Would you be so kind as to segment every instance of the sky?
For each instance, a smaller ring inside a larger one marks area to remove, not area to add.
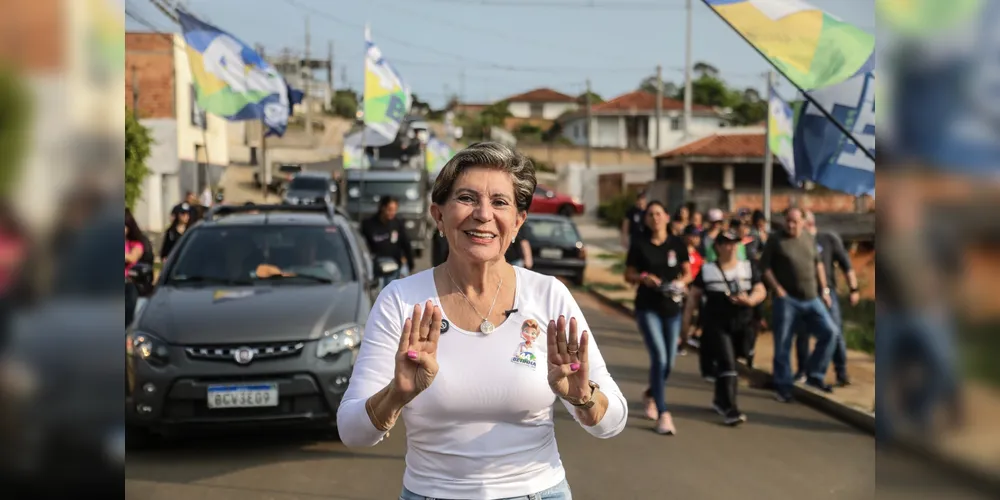
[[[250,44],[263,44],[266,54],[277,54],[286,48],[301,53],[305,47],[305,24],[309,21],[313,57],[326,57],[329,41],[334,44],[335,87],[359,90],[363,79],[364,25],[370,23],[373,41],[420,99],[441,107],[452,94],[460,95],[464,102],[492,102],[539,87],[548,87],[574,96],[583,93],[588,78],[594,91],[606,99],[635,90],[644,78],[653,75],[658,64],[663,66],[663,80],[683,84],[685,29],[685,0],[179,0],[195,15]],[[693,62],[704,61],[718,68],[722,78],[736,88],[754,87],[763,92],[770,65],[699,0],[693,0]],[[806,0],[812,4],[874,34],[875,0]],[[180,30],[147,0],[125,0],[126,10],[143,20],[126,19],[127,31],[176,31]],[[779,76],[779,92],[787,98],[794,98],[794,89]]]

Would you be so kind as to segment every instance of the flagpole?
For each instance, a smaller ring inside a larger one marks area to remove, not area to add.
[[[778,67],[778,72],[784,76],[798,89],[805,99],[815,107],[828,119],[835,124],[836,127],[869,158],[875,163],[875,155],[856,139],[852,133],[846,129],[846,127],[833,117],[831,113],[822,106],[805,90],[795,84],[794,80],[785,75]],[[757,46],[752,43],[731,23],[711,6],[707,4],[705,5],[714,13],[761,56],[773,66],[777,68],[766,55]]]
[[[773,153],[770,146],[770,138],[772,133],[771,126],[771,101],[770,96],[773,91],[773,87],[775,82],[775,74],[773,70],[768,70],[767,75],[768,111],[768,118],[766,122],[765,147],[765,153],[763,173],[763,211],[766,218],[767,230],[770,231],[772,204],[773,162]]]
[[[363,61],[362,86],[362,125],[361,148],[361,162],[360,166],[361,170],[359,177],[358,211],[358,219],[359,225],[363,220],[363,214],[365,194],[364,189],[364,183],[367,165],[367,116],[364,109],[366,100],[365,92],[367,76],[368,42],[370,39],[370,26],[366,23],[364,28],[365,44],[366,49]]]

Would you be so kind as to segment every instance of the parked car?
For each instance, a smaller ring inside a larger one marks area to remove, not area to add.
[[[586,249],[577,228],[571,219],[566,216],[538,214],[528,214],[524,227],[520,231],[529,242],[531,247],[533,264],[532,270],[544,274],[569,278],[572,283],[578,286],[583,284],[586,265]]]
[[[303,205],[316,204],[337,205],[339,190],[336,182],[334,182],[330,174],[323,172],[301,172],[293,177],[288,184],[282,199],[284,203],[292,205]]]
[[[584,213],[585,206],[579,199],[563,194],[558,193],[548,187],[539,185],[535,190],[530,211],[531,213],[546,214],[558,214],[567,217]]]
[[[363,240],[344,215],[331,206],[248,205],[215,207],[201,223],[187,230],[160,274],[154,291],[126,332],[126,424],[130,445],[143,438],[180,429],[242,425],[297,424],[332,432],[337,408],[346,390],[371,306],[380,289],[380,275]]]

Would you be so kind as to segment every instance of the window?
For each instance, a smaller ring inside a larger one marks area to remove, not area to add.
[[[544,115],[544,103],[529,103],[530,115],[531,118],[542,118]]]
[[[300,177],[302,176],[293,178],[288,187],[289,190],[312,191],[324,191],[329,189],[329,181],[323,178],[309,177]]]
[[[527,239],[534,243],[538,243],[542,245],[548,244],[561,247],[574,245],[581,240],[576,228],[571,222],[559,220],[551,220],[545,219],[541,220],[528,218],[525,225],[528,230]]]
[[[262,264],[270,264],[290,273],[321,278],[337,282],[348,282],[357,280],[349,248],[344,236],[336,226],[261,226],[217,226],[195,229],[178,254],[167,281],[177,284],[196,277],[240,283],[254,283],[254,271]],[[313,279],[291,276],[273,283],[285,282],[299,284],[318,283]]]
[[[672,117],[671,120],[670,124],[671,130],[672,130],[676,131],[681,129],[681,118],[677,117]]]

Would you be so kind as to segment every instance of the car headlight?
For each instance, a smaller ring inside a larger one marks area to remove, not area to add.
[[[298,197],[297,197],[290,196],[286,198],[286,202],[290,204],[298,204],[300,200]]]
[[[581,200],[577,197],[573,196],[575,197],[572,197],[572,202],[576,204],[582,204]]]
[[[363,335],[363,329],[360,325],[354,324],[350,324],[326,331],[317,343],[317,355],[320,359],[334,356],[346,350],[352,349],[360,345]]]
[[[416,223],[412,220],[407,220],[404,225],[406,229],[413,229],[416,225]]]
[[[154,365],[161,366],[166,365],[169,361],[169,351],[166,343],[159,339],[146,333],[138,332],[128,333],[126,347],[128,355],[142,359]]]
[[[360,189],[356,187],[352,187],[348,189],[348,194],[350,198],[356,198],[360,197]]]

